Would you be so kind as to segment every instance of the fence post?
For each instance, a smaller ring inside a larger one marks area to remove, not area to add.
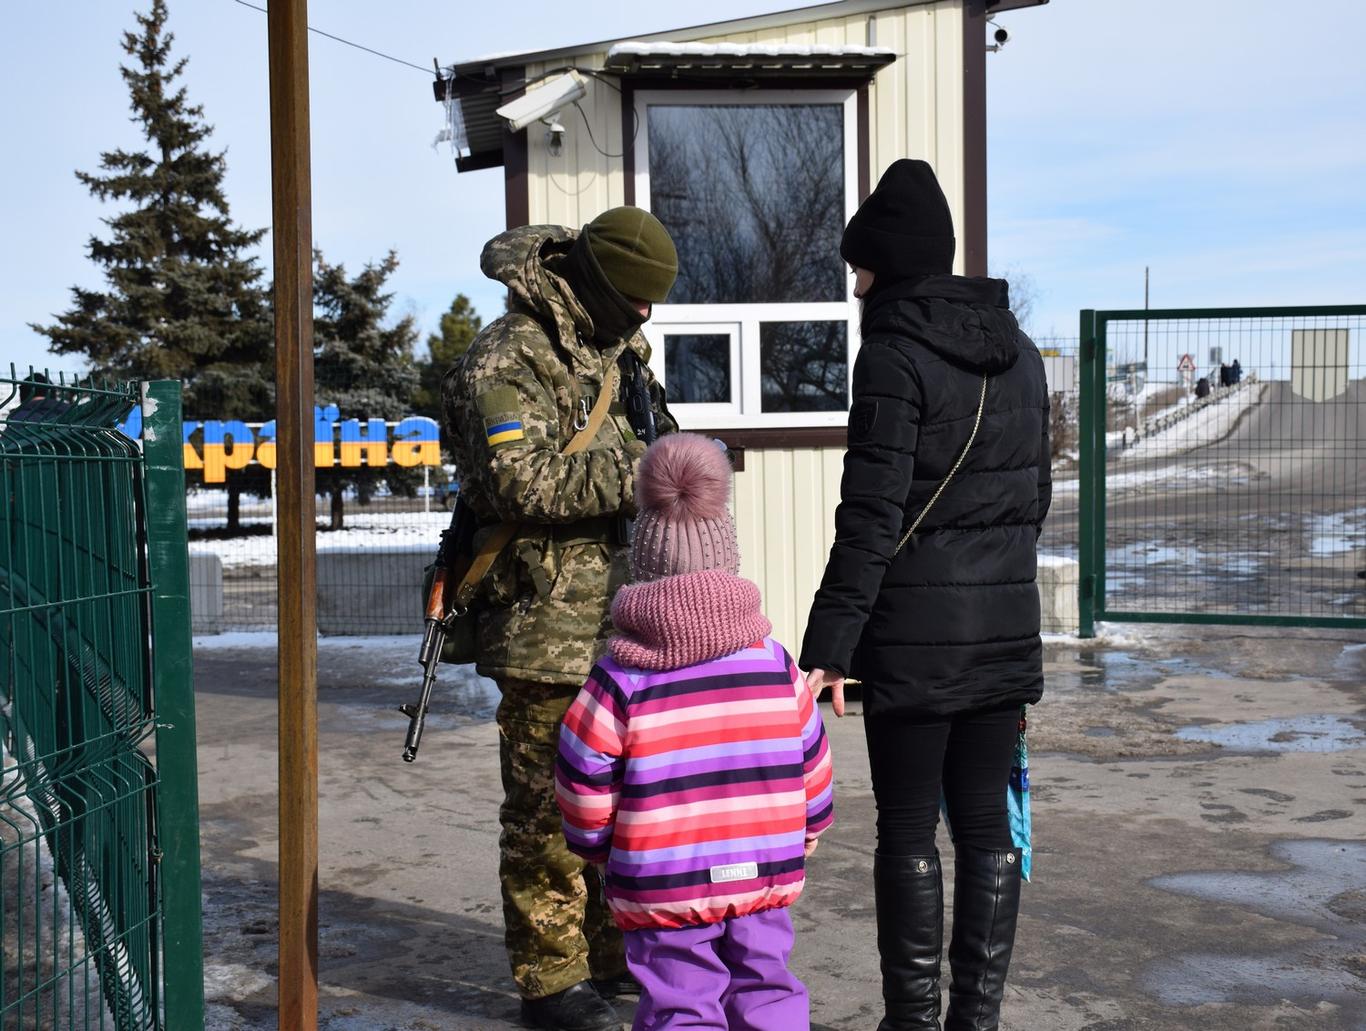
[[[142,385],[143,447],[145,466],[148,569],[151,583],[152,676],[156,717],[157,833],[160,858],[166,1027],[202,1031],[204,1025],[201,884],[195,714],[192,673],[190,605],[180,383],[164,380]]]
[[[1104,620],[1106,611],[1107,517],[1108,407],[1108,313],[1102,312],[1095,316],[1093,329],[1094,349],[1093,372],[1094,378],[1093,401],[1093,478],[1091,495],[1092,511],[1092,530],[1093,618]]]
[[[1095,637],[1096,579],[1094,541],[1096,536],[1094,501],[1097,476],[1095,439],[1098,416],[1103,420],[1103,413],[1098,413],[1095,367],[1097,363],[1095,331],[1096,322],[1094,310],[1081,310],[1079,353],[1080,364],[1078,536],[1079,581],[1078,586],[1079,636],[1083,638]]]

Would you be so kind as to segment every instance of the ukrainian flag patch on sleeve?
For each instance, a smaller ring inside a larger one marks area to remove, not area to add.
[[[521,420],[516,418],[505,418],[498,420],[486,420],[486,433],[488,446],[495,446],[523,440],[525,435]]]

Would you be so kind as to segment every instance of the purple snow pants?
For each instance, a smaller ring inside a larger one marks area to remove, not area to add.
[[[636,930],[624,934],[628,967],[643,987],[632,1031],[672,1031],[676,1029],[715,1029],[719,1031],[809,1031],[809,1003],[805,986],[786,969],[793,942],[793,928],[787,908],[779,908],[708,925],[667,930]]]

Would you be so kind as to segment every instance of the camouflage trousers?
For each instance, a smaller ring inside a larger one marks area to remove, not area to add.
[[[559,992],[587,978],[613,978],[626,971],[622,934],[614,925],[604,899],[600,874],[566,848],[555,793],[554,775],[560,723],[578,691],[577,686],[536,684],[515,680],[499,681],[502,700],[497,711],[504,801],[500,810],[500,878],[504,913],[506,946],[513,977],[523,997],[538,998]]]

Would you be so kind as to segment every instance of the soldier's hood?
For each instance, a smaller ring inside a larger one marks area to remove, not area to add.
[[[480,270],[489,278],[504,284],[512,295],[512,310],[522,310],[556,326],[560,345],[576,359],[590,367],[601,369],[601,350],[592,344],[593,326],[591,318],[564,278],[548,267],[569,250],[580,233],[572,228],[550,225],[532,225],[511,229],[489,240],[481,253]],[[627,344],[648,362],[650,348],[638,331]]]

